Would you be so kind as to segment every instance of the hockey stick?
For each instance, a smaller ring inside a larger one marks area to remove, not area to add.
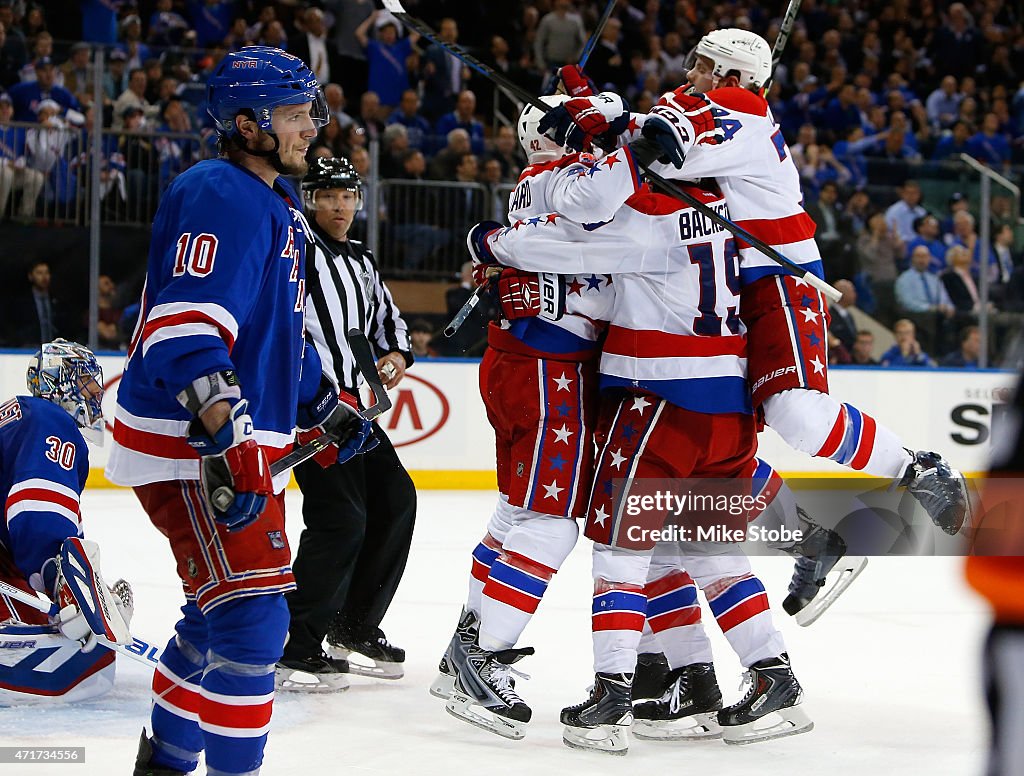
[[[148,642],[133,634],[133,643],[128,645],[121,645],[117,644],[97,635],[96,640],[99,645],[135,661],[146,665],[151,668],[159,662],[163,649],[153,642]],[[0,594],[11,598],[48,615],[55,616],[59,611],[58,605],[39,594],[30,594],[15,587],[5,582],[0,581]]]
[[[586,43],[580,57],[578,65],[581,69],[585,66],[603,31],[614,9],[617,4],[617,0],[609,0],[603,13],[589,39]]]
[[[790,0],[781,24],[772,52],[772,72],[762,88],[762,92],[766,97],[774,78],[774,73],[781,59],[782,53],[792,32],[802,0]]]
[[[372,390],[375,404],[357,413],[362,419],[372,421],[391,408],[392,404],[385,390],[378,374],[369,343],[361,330],[353,328],[348,331],[347,340],[360,372]],[[324,433],[275,461],[270,467],[271,476],[275,476],[289,470],[311,458],[338,440],[338,435],[333,431]]]
[[[484,292],[489,285],[489,280],[488,282],[476,288],[471,295],[449,323],[444,330],[444,337],[451,338],[463,324],[478,304]]]
[[[837,302],[841,297],[841,293],[827,282],[804,269],[734,222],[726,218],[675,184],[652,171],[646,165],[641,165],[650,181],[672,196],[688,204],[714,223],[758,250],[767,257],[789,270],[793,275],[819,291],[831,300]],[[466,52],[458,46],[441,40],[428,25],[407,13],[399,0],[383,0],[384,7],[405,25],[433,43],[445,49],[465,64],[493,82],[514,99],[529,103],[545,114],[553,108]]]

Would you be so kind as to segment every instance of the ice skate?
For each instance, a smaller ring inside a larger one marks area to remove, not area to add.
[[[809,732],[813,727],[813,723],[801,707],[802,689],[793,674],[787,653],[778,657],[761,660],[750,666],[744,677],[744,684],[750,682],[750,688],[740,701],[719,711],[716,719],[722,728],[723,740],[728,744],[742,745]]]
[[[186,776],[185,772],[176,770],[163,766],[151,764],[153,753],[152,744],[146,733],[145,729],[143,729],[140,740],[133,776]]]
[[[451,695],[459,667],[464,664],[466,655],[470,646],[476,643],[479,629],[479,621],[475,613],[464,607],[458,625],[446,650],[439,663],[439,672],[429,688],[431,694],[439,698],[447,700]]]
[[[469,649],[460,668],[450,697],[446,704],[446,710],[453,716],[501,736],[517,740],[525,736],[524,725],[531,720],[532,710],[516,693],[513,675],[526,679],[527,675],[514,670],[510,666],[523,657],[534,654],[533,647],[514,648],[492,652],[484,651],[474,644]]]
[[[579,704],[565,708],[561,712],[560,719],[563,724],[563,743],[572,748],[606,753],[616,755],[624,755],[628,752],[629,740],[629,728],[633,721],[633,713],[631,701],[631,689],[633,674],[596,673],[594,685],[587,700]]]
[[[357,636],[337,622],[332,622],[327,634],[328,654],[332,657],[348,660],[349,674],[392,680],[403,678],[404,674],[405,651],[389,643],[382,630],[378,627],[371,636],[363,638]]]
[[[632,699],[634,703],[642,699],[654,699],[660,697],[666,685],[665,679],[670,670],[664,653],[640,653],[637,657],[637,663],[632,686]]]
[[[717,711],[722,708],[722,697],[716,678],[713,663],[696,663],[672,670],[666,675],[662,691],[657,699],[634,705],[634,720],[632,731],[638,738],[660,740],[702,740],[722,738],[722,730],[717,720]]]
[[[789,587],[789,593],[783,603],[783,609],[790,615],[795,617],[798,624],[805,627],[816,621],[838,598],[850,585],[867,565],[867,558],[860,556],[846,556],[846,545],[843,539],[835,532],[808,521],[801,509],[801,519],[809,526],[806,537],[791,549],[791,553],[797,556],[796,565]],[[827,581],[827,576],[833,572],[832,582],[824,592],[819,596]]]
[[[913,454],[915,460],[909,465],[897,485],[905,488],[919,501],[935,524],[947,534],[955,535],[961,530],[968,514],[969,506],[965,479],[959,471],[952,468],[940,454],[933,452],[919,451]]]
[[[323,693],[340,692],[350,687],[347,676],[349,666],[346,660],[334,658],[322,654],[302,659],[292,659],[284,658],[277,663],[275,674],[275,685],[279,690],[294,692]]]

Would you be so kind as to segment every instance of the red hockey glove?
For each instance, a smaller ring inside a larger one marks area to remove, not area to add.
[[[720,120],[714,114],[714,108],[704,95],[698,92],[688,92],[680,88],[672,92],[665,93],[651,111],[651,115],[660,115],[671,121],[681,115],[688,121],[693,130],[694,135],[692,139],[693,144],[716,144],[725,140]]]
[[[241,530],[256,520],[266,507],[267,499],[273,491],[269,466],[265,454],[254,438],[252,418],[247,414],[248,402],[243,399],[233,406],[228,419],[212,437],[207,433],[198,419],[194,420],[187,442],[201,455],[200,484],[213,511],[215,520],[227,527],[229,531]]]
[[[562,66],[558,71],[558,77],[561,81],[564,88],[564,92],[572,98],[594,96],[598,91],[595,84],[591,78],[587,76],[580,66],[575,64]]]
[[[556,143],[577,151],[583,150],[595,137],[603,135],[617,135],[626,130],[629,120],[629,107],[620,96],[610,92],[603,92],[595,96],[574,98],[548,111],[538,124],[538,131],[546,135]]]
[[[558,320],[563,316],[565,305],[565,290],[561,277],[553,273],[540,273],[523,271],[506,267],[499,276],[497,286],[497,296],[503,318],[510,321],[522,318],[539,316],[549,320]]]

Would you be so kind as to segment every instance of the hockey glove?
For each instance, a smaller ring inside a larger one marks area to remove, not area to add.
[[[556,143],[576,151],[584,150],[598,136],[615,136],[625,131],[629,122],[629,106],[621,97],[611,92],[603,92],[594,96],[571,99],[547,112],[538,125],[538,131],[552,139]]]
[[[631,146],[637,161],[646,166],[655,160],[667,164],[671,163],[676,169],[681,169],[688,148],[698,144],[716,144],[722,142],[724,138],[720,120],[715,117],[713,107],[703,94],[677,90],[665,94],[650,111],[642,129],[642,138]],[[661,153],[654,155],[660,149]]]
[[[297,441],[301,446],[327,432],[337,435],[337,440],[312,458],[323,468],[327,468],[332,465],[345,463],[356,455],[370,451],[378,445],[379,441],[372,433],[373,423],[358,416],[356,398],[344,391],[339,394],[332,393],[333,401],[332,406],[323,421],[314,427],[299,430]]]
[[[467,247],[473,262],[473,273],[474,281],[477,286],[484,285],[491,274],[500,270],[497,260],[487,244],[488,237],[495,232],[504,228],[503,224],[493,221],[483,221],[472,226],[467,235]]]
[[[683,166],[686,151],[690,144],[686,130],[671,123],[662,117],[652,114],[647,117],[641,132],[641,137],[628,146],[638,164],[645,168],[656,162],[671,164],[678,170]]]
[[[99,547],[95,542],[74,537],[65,540],[57,556],[45,564],[42,570],[43,583],[59,608],[55,623],[63,635],[83,644],[83,651],[90,651],[98,644],[97,637],[116,644],[131,644],[132,639],[119,598],[108,587],[101,576]]]
[[[565,308],[565,287],[561,277],[554,273],[527,272],[507,267],[498,275],[497,298],[503,317],[510,321],[522,318],[539,316],[548,320],[558,320],[563,316]]]
[[[557,75],[562,84],[565,93],[573,98],[594,96],[598,93],[597,87],[593,81],[583,70],[579,65],[566,65],[558,69]]]
[[[212,437],[206,432],[198,418],[192,421],[188,443],[200,454],[200,484],[213,511],[215,520],[231,531],[241,530],[256,520],[266,507],[267,499],[273,492],[270,470],[265,454],[254,438],[252,418],[247,414],[248,402],[243,399],[233,405],[228,419]]]

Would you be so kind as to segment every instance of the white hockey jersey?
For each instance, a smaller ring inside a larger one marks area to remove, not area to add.
[[[682,170],[677,170],[671,165],[656,163],[650,169],[665,178],[692,181],[707,177],[714,177],[724,194],[732,217],[738,225],[773,247],[784,256],[818,277],[823,277],[821,258],[814,239],[815,223],[804,210],[799,175],[788,148],[764,98],[748,90],[736,87],[728,87],[710,91],[705,95],[712,104],[715,114],[721,121],[725,140],[718,144],[697,144],[688,148]],[[742,282],[746,285],[764,276],[789,273],[784,268],[744,242],[739,241]],[[641,126],[646,116],[635,115],[635,124]],[[638,131],[622,139],[629,141],[640,135]],[[661,99],[670,103],[672,92]]]
[[[597,342],[611,313],[614,291],[611,277],[592,272],[565,276],[563,280],[566,288],[565,316],[556,321],[535,317],[500,322],[489,327],[489,345],[503,350],[523,353],[535,357],[569,361],[582,361],[594,358],[598,354]],[[585,173],[588,167],[581,162],[579,153],[556,160],[526,167],[509,199],[508,220],[512,231],[530,231],[558,218],[551,204],[551,189],[561,176]]]
[[[694,209],[673,198],[643,190],[627,197],[637,186],[636,169],[626,152],[615,152],[588,169],[567,168],[550,188],[551,204],[559,204],[577,218],[558,212],[545,215],[529,228],[507,228],[492,235],[487,242],[500,263],[526,270],[610,273],[616,291],[599,367],[602,388],[641,388],[684,408],[712,414],[751,411],[746,374],[746,331],[738,316],[740,286],[736,245],[730,235]],[[724,215],[729,214],[722,195],[690,187],[689,192]],[[583,183],[598,206],[581,206]]]

